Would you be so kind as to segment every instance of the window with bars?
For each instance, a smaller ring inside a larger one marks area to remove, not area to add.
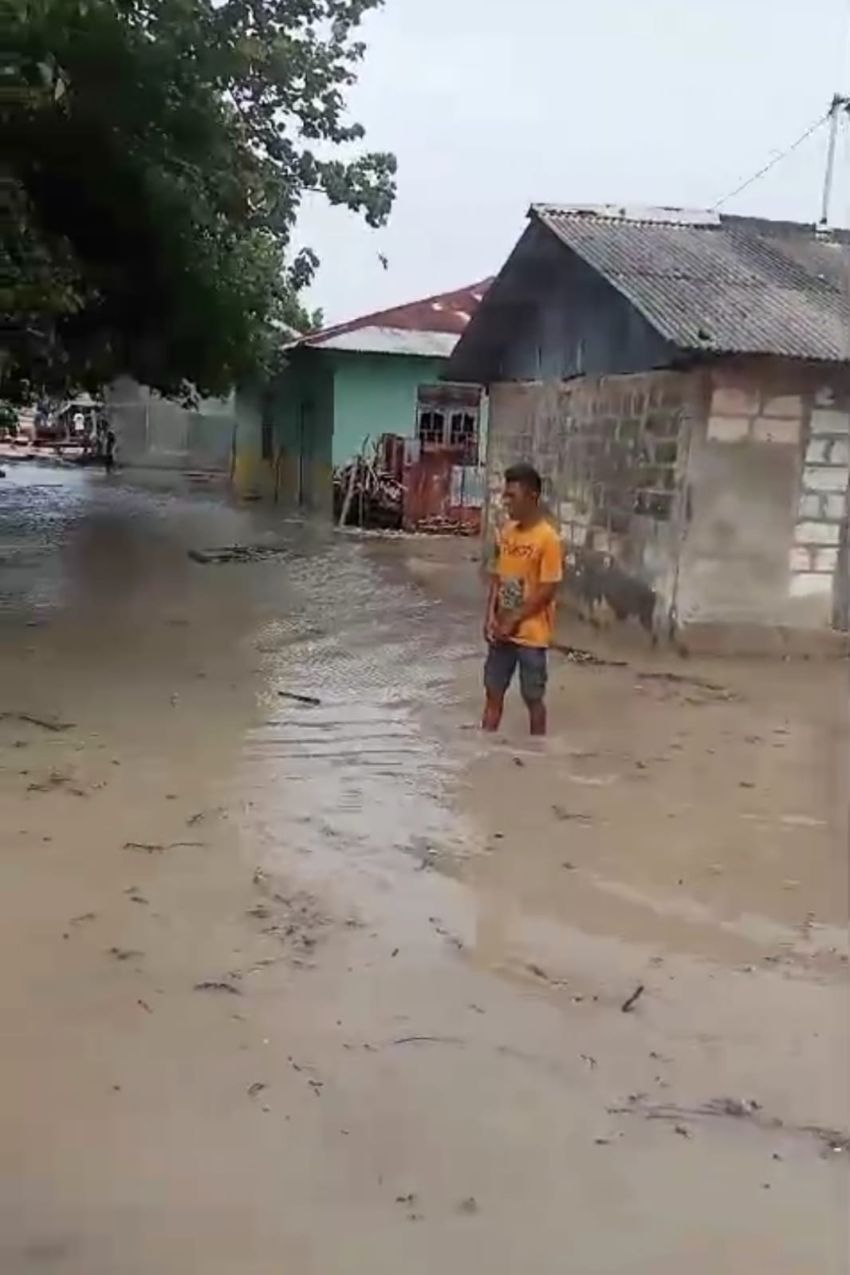
[[[429,408],[420,411],[418,421],[418,438],[422,444],[443,445],[445,438],[445,417],[442,411]]]
[[[450,420],[449,445],[463,450],[463,460],[468,463],[475,463],[477,459],[478,442],[477,433],[477,417],[473,412],[457,411],[452,413]]]
[[[439,447],[448,446],[461,452],[463,463],[477,463],[478,455],[478,413],[467,408],[451,410],[444,410],[433,405],[420,405],[417,421],[417,436],[422,447]]]

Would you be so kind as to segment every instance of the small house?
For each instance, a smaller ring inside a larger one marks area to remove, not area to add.
[[[850,233],[801,224],[678,209],[534,205],[524,233],[455,349],[446,374],[454,380],[481,382],[489,391],[487,466],[488,518],[494,519],[505,466],[521,459],[537,464],[567,547],[569,585],[587,612],[638,620],[657,636],[671,636],[683,645],[844,647],[850,615],[848,551],[848,483],[850,468]]]
[[[461,444],[477,458],[480,424],[480,388],[448,385],[441,380],[453,349],[483,298],[488,283],[482,283],[374,313],[299,338],[285,346],[285,366],[256,404],[252,418],[240,422],[236,442],[235,475],[236,489],[270,497],[286,505],[329,513],[331,507],[333,471],[385,435],[422,439],[427,444]]]

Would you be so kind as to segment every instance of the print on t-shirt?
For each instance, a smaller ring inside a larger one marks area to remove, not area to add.
[[[525,581],[521,578],[514,577],[501,579],[500,584],[498,602],[498,609],[503,612],[516,611],[522,606],[525,599]]]

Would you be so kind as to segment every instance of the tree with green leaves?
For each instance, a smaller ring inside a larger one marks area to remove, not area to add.
[[[190,383],[203,393],[220,393],[269,365],[283,328],[309,322],[297,298],[318,265],[309,248],[292,257],[286,251],[304,191],[321,190],[331,202],[361,212],[372,227],[385,223],[395,195],[393,155],[356,152],[364,129],[346,119],[345,97],[365,48],[356,37],[362,19],[380,0],[12,0],[5,42],[11,70],[0,81],[0,191],[3,257],[0,272],[0,344],[5,352],[5,393],[17,376],[40,384],[97,386],[122,371],[165,393],[181,393]]]

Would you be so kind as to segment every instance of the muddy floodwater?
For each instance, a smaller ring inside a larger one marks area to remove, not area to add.
[[[605,1274],[841,1275],[849,1269],[850,1031],[847,990],[848,663],[684,661],[565,622],[560,640],[593,653],[592,662],[551,655],[551,738],[532,746],[515,704],[498,738],[478,734],[481,602],[475,542],[358,538],[228,502],[208,481],[152,475],[130,479],[16,464],[0,482],[0,1264],[3,1275],[330,1275]],[[209,560],[211,550],[252,545],[237,561]]]

